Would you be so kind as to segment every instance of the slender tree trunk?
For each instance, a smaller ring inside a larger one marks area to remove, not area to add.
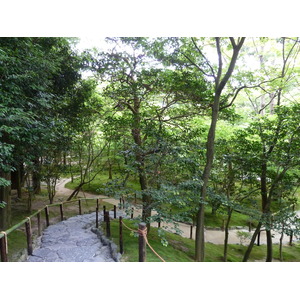
[[[251,240],[247,249],[245,253],[243,258],[243,262],[247,262],[249,258],[253,247],[257,236],[260,231],[262,224],[260,221],[257,227],[252,236]]]
[[[147,223],[147,227],[148,233],[150,230],[150,224],[147,219],[151,217],[151,203],[152,203],[150,195],[147,194],[148,187],[148,183],[147,178],[145,167],[144,156],[142,152],[143,150],[143,143],[141,133],[141,128],[140,105],[139,98],[135,98],[134,101],[133,124],[132,132],[132,136],[136,145],[135,158],[137,165],[139,180],[140,185],[142,193],[142,202],[143,206],[142,211],[142,220]]]
[[[17,172],[17,194],[19,199],[22,199],[22,174],[21,169],[22,168],[18,167]]]
[[[273,252],[272,239],[271,230],[266,230],[267,246],[267,253],[266,262],[272,262],[272,256]]]
[[[0,200],[1,202],[5,202],[6,204],[4,208],[0,208],[0,230],[4,230],[8,228],[11,224],[11,187],[10,185],[6,187],[0,187]],[[11,173],[9,172],[4,172],[0,170],[0,177],[5,178],[3,179],[10,180],[11,178]]]
[[[41,191],[41,187],[40,170],[40,162],[38,157],[36,158],[35,158],[33,162],[34,164],[34,169],[32,173],[32,183],[33,191],[35,194],[39,194]]]
[[[214,153],[215,135],[217,122],[219,113],[220,101],[222,92],[232,74],[241,48],[244,42],[245,38],[238,39],[238,43],[232,38],[230,38],[231,43],[233,48],[233,53],[227,70],[223,77],[222,76],[223,69],[222,52],[221,54],[220,38],[216,38],[216,44],[218,55],[218,72],[216,76],[214,76],[215,80],[215,93],[212,106],[212,111],[210,128],[208,134],[206,148],[206,159],[204,171],[202,177],[203,184],[201,189],[199,209],[197,215],[196,241],[195,242],[195,261],[204,261],[205,252],[204,225],[204,215],[205,205],[208,183],[213,162],[214,157]]]
[[[228,243],[229,233],[229,226],[233,210],[232,208],[228,208],[228,212],[227,219],[225,227],[225,231],[224,248],[224,262],[227,262]]]
[[[199,210],[198,209],[197,218],[196,236],[195,243],[195,261],[204,261],[205,251],[204,225],[204,216],[205,206],[204,202],[206,201],[207,188],[213,161],[214,155],[215,134],[218,117],[219,109],[219,105],[220,97],[216,94],[212,111],[212,116],[211,123],[207,139],[206,152],[206,163],[202,178],[203,180],[203,184],[201,190]]]
[[[85,183],[80,183],[82,184],[79,184],[67,199],[66,201],[70,201],[75,195],[79,193],[80,190]]]
[[[282,250],[283,244],[284,231],[284,227],[283,225],[280,238],[279,243],[280,241],[279,246],[279,258],[282,263],[283,260],[283,254]]]

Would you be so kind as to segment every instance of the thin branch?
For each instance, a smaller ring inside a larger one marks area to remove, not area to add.
[[[195,38],[191,38],[192,41],[195,47],[200,54],[204,59],[209,68],[210,68],[212,75],[213,78],[216,79],[214,71],[210,63],[206,57],[196,43],[194,39]]]
[[[220,106],[220,110],[224,109],[225,108],[230,107],[233,103],[238,95],[240,91],[247,88],[247,89],[254,88],[259,88],[261,89],[268,94],[268,93],[262,86],[263,84],[268,83],[269,83],[276,80],[277,79],[281,77],[277,77],[271,80],[264,81],[258,84],[251,86],[249,86],[245,85],[238,88],[235,93],[230,103],[221,107]]]
[[[207,73],[206,72],[205,73],[203,69],[190,58],[184,53],[182,52],[180,53],[194,66],[202,73],[206,76],[215,78],[215,76]]]

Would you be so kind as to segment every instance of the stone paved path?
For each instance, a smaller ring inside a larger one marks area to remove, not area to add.
[[[39,247],[33,251],[33,255],[28,257],[28,262],[114,262],[110,253],[109,247],[103,245],[97,235],[91,231],[91,227],[95,227],[95,213],[90,213],[92,214],[79,215],[50,226],[44,230]],[[99,213],[99,221],[102,221],[102,217]]]

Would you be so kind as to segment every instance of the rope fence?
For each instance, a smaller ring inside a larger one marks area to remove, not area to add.
[[[131,231],[139,234],[139,236],[143,237],[143,238],[148,246],[151,250],[162,262],[166,262],[153,248],[150,244],[147,237],[147,227],[142,225],[142,227],[140,226],[138,230],[131,229],[131,228],[126,225],[122,220],[121,222],[123,226],[124,224],[124,227]],[[140,251],[143,251],[143,249],[140,249]],[[142,222],[141,224],[143,224]]]
[[[50,216],[50,210],[54,207],[58,207],[58,209],[55,216],[52,212],[52,218],[57,218],[61,221],[66,220],[65,212],[67,205],[77,204],[79,216],[83,213],[81,202],[84,201],[92,200],[96,201],[96,206],[94,211],[96,212],[96,228],[99,228],[99,201],[102,205],[102,200],[111,199],[110,197],[104,198],[83,198],[55,203],[46,205],[29,216],[25,217],[22,221],[6,230],[0,232],[0,244],[1,262],[8,262],[8,254],[9,250],[8,235],[18,229],[23,225],[25,225],[25,231],[27,246],[27,254],[32,256],[33,250],[33,233],[32,226],[33,218],[37,216],[37,237],[41,235],[43,229],[49,227],[51,219]],[[139,238],[139,261],[145,261],[145,249],[147,245],[150,249],[162,262],[166,262],[149,243],[146,224],[142,223],[139,224],[139,229],[135,230],[129,227],[122,221],[122,217],[120,217],[120,253],[123,254],[123,243],[122,230],[121,226],[123,226],[127,229],[138,234]],[[103,218],[106,223],[106,234],[109,239],[110,236],[109,211],[106,211],[105,205],[103,205]],[[119,208],[121,209],[125,209],[125,198],[121,196]],[[128,218],[133,219],[134,207],[131,207]],[[44,215],[46,224],[42,227],[41,216]],[[113,215],[116,220],[116,204],[113,207]],[[158,223],[158,227],[160,227],[160,220]]]
[[[100,199],[90,198],[91,199],[84,198],[56,203],[52,204],[46,205],[29,216],[24,218],[23,220],[11,227],[5,230],[0,232],[0,246],[1,262],[8,262],[9,245],[8,240],[8,235],[19,229],[23,225],[25,224],[25,231],[27,247],[27,254],[31,255],[33,251],[33,240],[32,223],[32,219],[37,216],[37,236],[41,235],[42,230],[41,217],[43,211],[45,216],[46,227],[50,226],[50,214],[49,209],[55,207],[59,206],[60,212],[60,218],[62,222],[64,219],[64,208],[68,204],[73,204],[76,202],[78,203],[79,215],[82,211],[81,201],[93,200],[96,201],[98,206],[99,200],[101,201],[107,199],[111,199],[108,197],[106,198],[98,198]]]

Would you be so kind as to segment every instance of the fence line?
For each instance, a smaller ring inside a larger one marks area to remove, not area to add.
[[[61,220],[63,217],[63,210],[64,204],[68,204],[76,202],[80,203],[79,206],[79,214],[81,214],[81,201],[83,200],[87,201],[88,200],[92,200],[97,201],[101,200],[110,199],[108,196],[104,198],[98,198],[100,199],[92,198],[84,198],[56,203],[46,205],[35,212],[18,223],[4,231],[0,231],[0,242],[1,262],[8,262],[8,235],[18,229],[25,224],[26,237],[27,241],[27,251],[28,255],[32,255],[32,238],[31,219],[37,215],[38,229],[38,237],[41,233],[40,223],[41,215],[42,211],[45,211],[46,227],[50,226],[49,212],[49,208],[60,206]]]

